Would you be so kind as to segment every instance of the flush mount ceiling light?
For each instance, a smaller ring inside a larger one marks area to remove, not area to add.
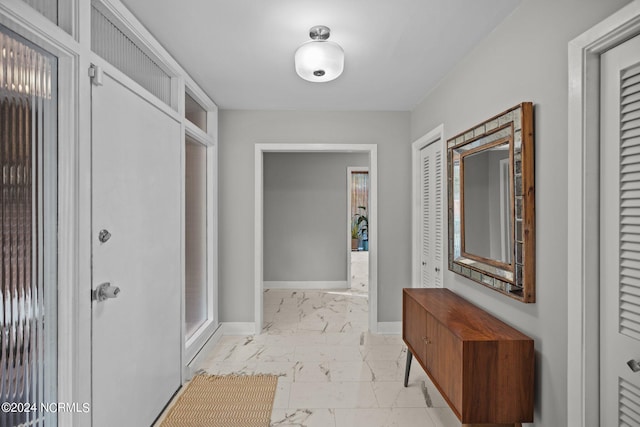
[[[330,35],[330,29],[325,26],[315,26],[310,29],[309,35],[312,40],[305,43],[298,48],[295,53],[295,66],[297,74],[305,80],[312,82],[327,82],[335,79],[340,76],[344,68],[344,52],[341,46],[333,42],[327,41]]]

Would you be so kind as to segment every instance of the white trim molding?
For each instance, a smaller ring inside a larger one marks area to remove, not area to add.
[[[225,335],[237,336],[254,335],[257,330],[254,322],[222,322],[222,334]]]
[[[402,335],[402,321],[396,321],[394,322],[378,322],[378,329],[377,333],[383,335]]]
[[[184,368],[183,376],[184,382],[190,380],[197,371],[203,368],[203,366],[211,352],[222,337],[224,333],[222,325],[218,327],[212,334],[191,360],[189,360]]]
[[[599,126],[599,71],[601,54],[640,33],[640,0],[636,0],[576,38],[569,43],[568,168],[568,272],[568,313],[567,418],[569,426],[598,426],[600,418],[599,377],[599,156],[600,147]]]
[[[263,210],[263,163],[264,153],[270,152],[341,153],[365,153],[369,155],[369,177],[370,181],[368,226],[370,231],[369,238],[369,330],[373,333],[377,333],[377,243],[378,239],[377,216],[377,144],[328,144],[260,143],[255,145],[254,216],[254,279],[255,291],[254,295],[255,315],[255,332],[260,334],[263,324]]]
[[[444,125],[441,124],[436,127],[412,143],[412,278],[411,283],[414,288],[421,287],[420,279],[421,275],[421,235],[420,231],[421,225],[421,204],[420,185],[422,177],[422,169],[420,163],[420,151],[424,148],[434,143],[440,143],[442,147],[443,157],[443,162],[446,162],[446,150],[444,138]],[[446,200],[442,200],[443,212],[443,222],[442,229],[447,230],[446,223]],[[446,173],[442,173],[442,179],[443,197],[446,197]],[[443,165],[443,171],[446,171],[446,165]],[[446,247],[446,239],[443,239],[443,243]],[[443,255],[448,252],[443,248]]]
[[[324,290],[337,289],[341,290],[348,289],[348,281],[263,281],[263,289],[301,289],[316,290],[320,289]]]

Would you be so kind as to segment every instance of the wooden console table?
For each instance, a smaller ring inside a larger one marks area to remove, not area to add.
[[[404,386],[407,386],[411,360],[415,357],[463,424],[517,425],[533,421],[534,393],[534,345],[533,340],[462,298],[447,289],[412,289],[403,289],[403,339],[408,348]]]

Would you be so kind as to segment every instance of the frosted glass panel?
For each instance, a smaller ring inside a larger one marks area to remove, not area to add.
[[[171,78],[156,62],[139,47],[135,40],[130,39],[113,21],[92,4],[91,46],[92,50],[128,76],[165,103],[171,107]]]
[[[0,411],[0,426],[56,426],[55,414],[39,411],[41,403],[56,402],[56,341],[56,209],[56,66],[56,60],[0,25],[0,166],[1,170],[0,239],[0,334],[1,338],[0,367],[0,402],[19,405],[25,403],[34,404],[37,411]]]
[[[207,242],[206,235],[207,231],[206,210],[207,195],[206,176],[206,148],[202,145],[187,139],[186,152],[185,233],[186,280],[185,287],[185,310],[186,334],[188,339],[207,319]]]
[[[194,124],[198,127],[205,132],[207,131],[207,125],[206,121],[207,117],[207,113],[205,109],[194,99],[187,93],[185,93],[185,116],[190,122]]]
[[[22,0],[28,4],[40,13],[50,20],[56,24],[58,24],[58,0]]]

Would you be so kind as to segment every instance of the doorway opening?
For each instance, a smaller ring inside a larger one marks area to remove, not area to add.
[[[369,169],[365,167],[347,167],[347,188],[348,240],[347,258],[348,274],[348,286],[353,292],[367,294],[368,290],[369,240],[368,220],[369,204]]]
[[[377,332],[377,193],[377,146],[373,144],[255,144],[255,233],[254,245],[255,319],[255,332],[260,333],[263,329],[263,304],[265,283],[265,249],[265,240],[264,163],[265,154],[270,153],[363,153],[367,155],[369,167],[369,198],[368,231],[369,259],[368,272],[369,282],[368,315],[368,329],[372,332]],[[345,280],[343,287],[347,287],[347,280]],[[339,241],[344,242],[341,236]],[[343,263],[346,258],[342,258]]]

